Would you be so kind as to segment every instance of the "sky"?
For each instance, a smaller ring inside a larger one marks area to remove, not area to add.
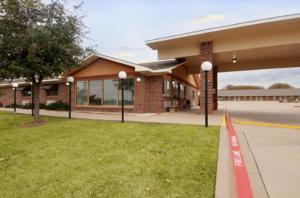
[[[251,0],[247,1],[235,0],[231,1],[227,0],[155,0],[84,0],[80,13],[85,15],[84,21],[90,32],[84,42],[84,46],[94,46],[97,52],[137,63],[157,60],[157,53],[145,45],[146,40],[213,27],[248,21],[289,14],[300,13],[300,0]],[[300,68],[237,72],[219,73],[219,89],[229,84],[258,85],[267,87],[276,82],[280,82],[289,83],[296,87],[300,87]],[[80,0],[69,0],[68,3],[72,4],[80,2]]]

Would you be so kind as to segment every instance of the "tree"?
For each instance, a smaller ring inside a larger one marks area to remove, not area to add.
[[[265,88],[261,86],[245,85],[229,85],[225,86],[225,89],[228,90],[242,90],[257,89],[263,89]]]
[[[68,12],[62,3],[58,0],[53,0],[48,5],[39,0],[2,0],[0,3],[0,78],[3,80],[9,80],[22,78],[33,84],[34,92],[34,124],[36,125],[39,120],[39,95],[41,84],[44,79],[58,77],[66,70],[77,65],[83,59],[87,51],[80,45],[85,33],[85,27],[82,22],[82,18]],[[78,9],[80,6],[74,6],[74,9]]]
[[[269,88],[270,89],[286,89],[295,88],[289,84],[285,83],[276,83],[272,84]]]

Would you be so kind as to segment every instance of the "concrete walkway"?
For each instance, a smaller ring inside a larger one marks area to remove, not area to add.
[[[299,197],[300,193],[300,130],[294,129],[289,129],[277,128],[240,125],[235,125],[239,135],[240,142],[243,142],[243,154],[249,156],[245,158],[250,174],[250,179],[255,192],[259,191],[261,195],[265,192],[267,193],[263,196],[258,196],[261,197],[288,198]],[[252,164],[254,160],[255,164]]]
[[[200,113],[199,109],[195,109],[188,111],[182,111],[173,113],[169,112],[162,113],[158,114],[152,113],[139,114],[135,113],[125,113],[125,121],[141,122],[160,123],[183,124],[187,124],[204,125],[204,115]],[[120,121],[121,117],[121,113],[95,112],[72,112],[72,118],[92,119],[97,120],[101,120]],[[211,115],[209,115],[209,125],[220,125],[222,120],[221,121],[222,115],[222,110],[220,110],[215,112]],[[68,117],[68,112],[62,111],[52,111],[40,109],[40,115],[54,116],[59,117]],[[17,109],[17,113],[26,114],[31,114],[31,110],[25,109]],[[0,111],[6,111],[13,112],[13,109],[0,108]]]

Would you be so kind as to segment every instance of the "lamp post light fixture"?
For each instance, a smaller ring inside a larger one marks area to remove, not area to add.
[[[234,57],[232,60],[232,61],[234,64],[237,63],[237,58]]]
[[[136,79],[138,83],[139,82],[141,81],[141,77],[137,77]]]
[[[208,127],[208,73],[212,68],[212,63],[208,61],[204,61],[201,66],[202,71],[206,72],[205,73],[205,127]]]
[[[67,77],[67,81],[66,85],[69,86],[69,113],[68,118],[71,119],[71,115],[72,103],[72,98],[71,100],[72,96],[72,84],[74,81],[74,77],[70,76]]]
[[[14,102],[13,109],[14,107],[14,112],[16,112],[16,93],[18,85],[18,83],[12,83],[12,85],[14,93]]]
[[[119,78],[121,83],[121,112],[122,116],[121,114],[121,120],[123,124],[124,122],[124,80],[126,79],[127,75],[125,71],[120,71],[118,75]]]

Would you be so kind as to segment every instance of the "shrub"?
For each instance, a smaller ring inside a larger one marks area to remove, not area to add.
[[[16,108],[27,109],[32,109],[32,104],[30,103],[25,103],[27,104],[23,105],[16,104]],[[46,105],[42,103],[38,104],[40,105],[40,109],[45,109],[45,107]],[[13,108],[14,104],[12,103],[13,104],[6,105],[5,108]],[[3,105],[1,102],[2,106],[0,104],[0,107],[3,107]]]
[[[26,104],[21,106],[22,109],[32,109],[32,104],[30,103],[26,103]]]
[[[61,101],[56,101],[58,102],[51,103],[48,105],[45,106],[46,110],[68,110],[69,106],[68,104],[64,103]]]
[[[39,104],[40,109],[45,109],[46,107],[46,105],[42,103]]]
[[[6,105],[5,108],[13,108],[14,106],[13,102],[12,104]],[[21,108],[22,106],[23,105],[16,104],[16,108]]]
[[[0,102],[0,107],[3,107],[3,103]]]

